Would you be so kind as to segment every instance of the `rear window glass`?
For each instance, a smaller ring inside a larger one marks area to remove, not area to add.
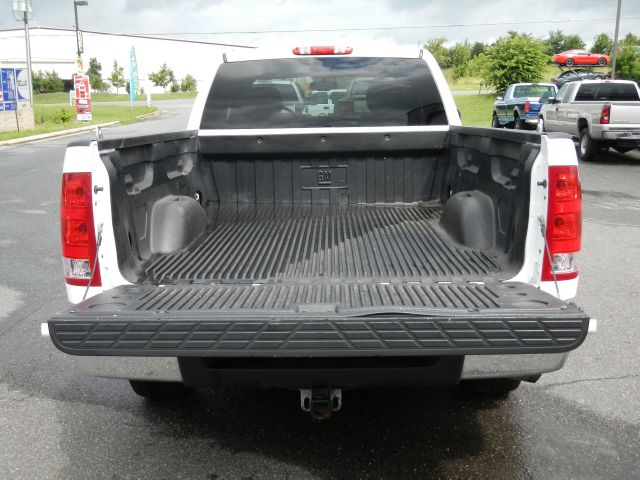
[[[539,98],[543,96],[552,96],[556,93],[555,88],[551,86],[537,85],[526,85],[524,86],[519,86],[515,87],[513,97],[515,98],[532,97]]]
[[[309,57],[305,58],[247,61],[222,64],[217,72],[204,109],[201,125],[202,129],[243,129],[375,126],[445,125],[447,121],[440,95],[425,61],[416,59],[339,57]]]
[[[581,85],[576,96],[575,101],[599,101],[603,100],[618,101],[635,101],[639,100],[638,90],[634,84],[626,83],[595,83],[593,84],[585,84]]]

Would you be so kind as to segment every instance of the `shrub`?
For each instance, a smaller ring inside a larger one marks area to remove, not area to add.
[[[487,51],[474,59],[475,69],[481,71],[481,76],[485,85],[493,87],[499,92],[504,91],[510,84],[520,82],[534,82],[542,80],[545,67],[550,59],[545,53],[545,46],[543,42],[535,39],[528,35],[520,34],[511,34],[507,37],[500,37]]]
[[[635,81],[640,82],[640,56],[632,45],[622,44],[621,47],[620,52],[616,59],[616,77],[620,79],[634,80]]]
[[[51,115],[50,119],[52,123],[59,124],[63,124],[67,123],[72,119],[73,115],[71,111],[63,108],[56,111]]]

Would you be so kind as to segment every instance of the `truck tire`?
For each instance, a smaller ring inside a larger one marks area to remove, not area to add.
[[[521,130],[526,130],[526,122],[522,119],[520,118],[518,114],[514,114],[514,129]]]
[[[505,378],[491,378],[489,379],[465,380],[461,381],[460,386],[467,392],[476,395],[488,397],[499,398],[505,397],[514,390],[521,384],[520,380]]]
[[[591,138],[589,133],[588,128],[584,127],[580,132],[578,146],[578,150],[579,156],[582,161],[592,161],[596,150],[600,149],[599,143]]]
[[[190,391],[183,383],[175,382],[145,381],[137,380],[129,380],[131,387],[136,394],[142,397],[154,400],[172,399],[179,398],[186,396]]]
[[[496,113],[494,112],[492,116],[492,128],[502,128],[502,125],[500,124]]]

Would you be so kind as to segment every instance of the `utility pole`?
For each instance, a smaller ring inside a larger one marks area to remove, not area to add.
[[[24,11],[25,38],[26,46],[26,56],[27,60],[28,80],[29,96],[30,106],[33,107],[33,94],[32,73],[31,56],[30,39],[28,17],[28,12]]]
[[[32,4],[31,0],[14,0],[13,5],[14,19],[23,21],[25,30],[26,55],[27,65],[27,72],[29,95],[30,106],[33,107],[33,95],[32,72],[31,59],[30,38],[28,21],[32,16]]]
[[[618,47],[619,31],[619,27],[621,12],[621,4],[622,0],[618,0],[617,9],[615,30],[614,39],[614,45],[612,57],[611,79],[615,79],[616,71],[616,63]]]
[[[87,6],[89,1],[83,0],[74,0],[75,26],[76,37],[77,43],[77,58],[76,62],[78,70],[83,70],[82,56],[83,50],[82,34],[79,28],[78,11],[78,6]]]

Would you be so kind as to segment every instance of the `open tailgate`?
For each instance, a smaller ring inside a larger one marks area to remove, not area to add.
[[[53,316],[48,323],[50,335],[57,348],[69,354],[88,355],[210,357],[316,357],[495,354],[565,352],[579,347],[587,334],[589,319],[577,306],[562,301],[528,284],[491,281],[486,283],[403,283],[373,284],[343,283],[283,285],[275,284],[218,284],[134,285],[115,288],[85,301],[66,313]]]

